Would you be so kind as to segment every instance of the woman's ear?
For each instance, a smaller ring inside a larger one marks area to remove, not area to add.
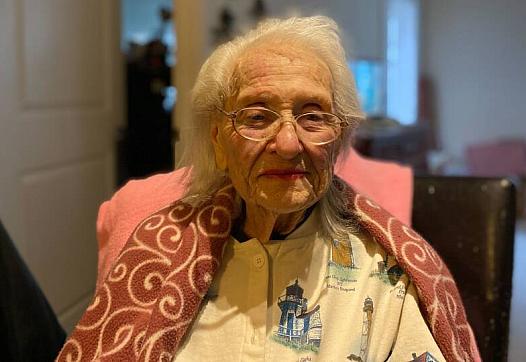
[[[227,171],[227,157],[220,138],[221,138],[219,131],[218,124],[215,122],[213,122],[211,127],[210,134],[212,142],[214,149],[216,165],[219,170],[223,171]]]

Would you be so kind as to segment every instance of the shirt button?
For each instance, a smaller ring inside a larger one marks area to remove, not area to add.
[[[259,254],[253,257],[253,263],[255,267],[259,269],[263,267],[265,263],[265,258],[260,254]]]

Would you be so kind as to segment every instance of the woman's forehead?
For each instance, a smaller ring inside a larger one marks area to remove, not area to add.
[[[288,46],[281,43],[269,42],[250,47],[242,53],[238,60],[236,70],[241,78],[247,74],[266,75],[270,72],[279,71],[279,67],[288,66],[288,71],[292,71],[296,68],[302,70],[305,68],[310,68],[318,73],[326,75],[330,75],[329,69],[325,63],[315,51],[297,44]]]
[[[294,91],[321,101],[330,101],[332,97],[332,78],[329,69],[319,57],[311,51],[299,48],[289,48],[268,46],[249,50],[240,57],[235,74],[237,90],[235,98],[239,99],[252,98],[266,99],[270,100],[282,91],[286,92],[288,88],[294,87]]]

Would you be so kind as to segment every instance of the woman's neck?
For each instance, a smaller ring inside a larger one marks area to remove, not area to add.
[[[307,209],[285,214],[280,214],[269,210],[254,204],[246,203],[244,209],[244,219],[242,227],[242,230],[245,235],[249,237],[257,238],[260,242],[265,243],[269,241],[273,233],[284,235],[291,233],[303,221],[307,211]]]

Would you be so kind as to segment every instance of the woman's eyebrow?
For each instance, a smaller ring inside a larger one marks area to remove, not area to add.
[[[323,104],[320,104],[320,102],[314,101],[309,101],[305,103],[301,106],[302,109],[309,108],[316,108],[321,109],[323,108]]]
[[[311,106],[316,106],[322,108],[330,108],[332,105],[332,99],[319,94],[315,94],[317,95],[312,95],[304,98],[300,101],[301,107],[302,108],[308,107]]]
[[[243,103],[242,107],[267,107],[267,103],[259,101],[255,101],[257,102],[247,103]]]
[[[241,94],[237,97],[236,104],[242,106],[247,106],[257,104],[265,105],[276,101],[280,98],[276,95],[268,92],[264,92],[262,93],[254,93],[250,94],[250,93],[246,94],[240,93]]]
[[[266,93],[250,94],[245,94],[241,93],[237,98],[236,103],[237,105],[246,106],[254,104],[267,104],[278,103],[282,100],[279,96],[271,93],[265,92]],[[304,107],[310,105],[314,105],[323,107],[327,107],[332,104],[332,100],[324,95],[318,94],[306,94],[304,95],[299,95],[295,103],[300,107]]]

